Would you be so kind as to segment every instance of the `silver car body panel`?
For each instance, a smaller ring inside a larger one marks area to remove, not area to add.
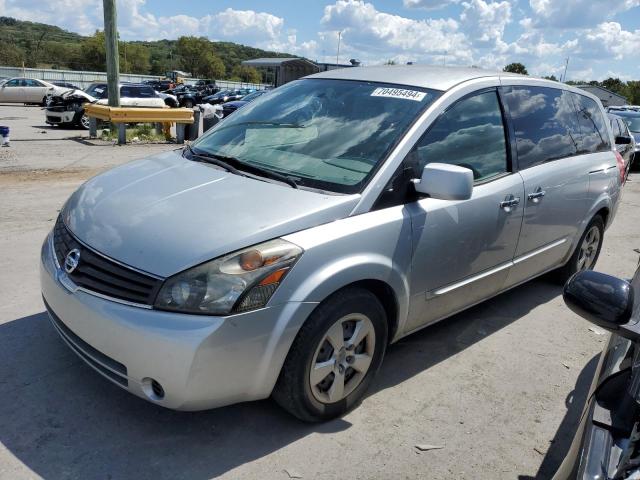
[[[79,239],[102,254],[143,271],[166,277],[192,266],[244,247],[348,215],[359,199],[359,195],[348,196],[323,194],[230,174],[217,167],[184,159],[175,150],[115,168],[86,182],[70,197],[63,211],[66,224]]]
[[[619,173],[613,152],[577,156],[510,173],[475,185],[470,200],[450,201],[427,198],[374,211],[376,200],[411,148],[441,113],[461,98],[476,91],[508,85],[534,85],[561,88],[596,99],[592,95],[559,83],[473,69],[404,66],[355,68],[324,72],[313,77],[376,81],[447,90],[415,120],[359,195],[330,195],[232,175],[213,166],[188,161],[174,151],[125,165],[87,181],[68,201],[62,213],[67,227],[83,242],[109,258],[164,278],[197,264],[265,240],[281,237],[305,250],[264,308],[227,317],[199,316],[163,312],[120,304],[82,291],[70,292],[48,246],[43,246],[41,277],[43,296],[52,309],[75,334],[102,353],[127,365],[130,392],[171,408],[200,409],[269,396],[288,351],[300,327],[319,303],[341,288],[359,282],[375,283],[389,289],[393,296],[392,341],[475,304],[560,265],[567,260],[591,218],[602,209],[608,210],[607,226],[614,217],[620,195]],[[166,391],[164,400],[149,398],[140,384],[147,377],[158,379]],[[499,204],[510,194],[523,200],[507,211]],[[548,193],[541,202],[528,201],[527,195],[540,187]]]

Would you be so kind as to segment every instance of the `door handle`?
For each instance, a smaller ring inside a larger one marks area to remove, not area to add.
[[[519,197],[515,197],[512,195],[507,195],[504,200],[499,203],[500,208],[501,208],[507,212],[511,211],[513,207],[517,206],[520,202],[520,198]]]
[[[533,203],[537,203],[545,196],[546,192],[539,187],[535,191],[529,194],[528,194],[527,198],[533,202]]]

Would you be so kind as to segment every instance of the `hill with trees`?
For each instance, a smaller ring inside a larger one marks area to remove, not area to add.
[[[177,69],[187,71],[197,77],[240,80],[248,82],[260,82],[260,73],[254,69],[240,65],[242,61],[262,57],[294,57],[286,53],[268,51],[231,42],[213,42],[204,37],[184,37],[174,40],[144,41],[119,41],[120,71],[124,73],[163,75],[169,71]],[[0,65],[8,66],[96,71],[105,71],[105,56],[104,33],[100,31],[91,36],[84,36],[50,25],[19,20],[8,17],[0,17]]]

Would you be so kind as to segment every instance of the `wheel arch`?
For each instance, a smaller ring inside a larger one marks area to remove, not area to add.
[[[394,341],[402,325],[408,314],[409,304],[409,282],[405,272],[389,258],[379,254],[368,253],[363,255],[338,259],[315,270],[312,275],[304,275],[305,268],[298,269],[298,264],[284,282],[295,286],[293,291],[282,292],[286,295],[288,301],[321,303],[335,293],[349,287],[361,287],[373,293],[381,303],[386,312],[389,329],[389,342]],[[302,324],[295,326],[301,328]]]

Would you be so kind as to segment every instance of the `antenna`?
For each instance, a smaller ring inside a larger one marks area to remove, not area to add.
[[[562,77],[561,82],[566,82],[566,75],[569,61],[569,57],[567,57],[566,60],[564,71],[564,73]]]
[[[342,31],[338,31],[338,41],[336,58],[336,62],[337,66],[339,64],[339,60],[340,44]]]

